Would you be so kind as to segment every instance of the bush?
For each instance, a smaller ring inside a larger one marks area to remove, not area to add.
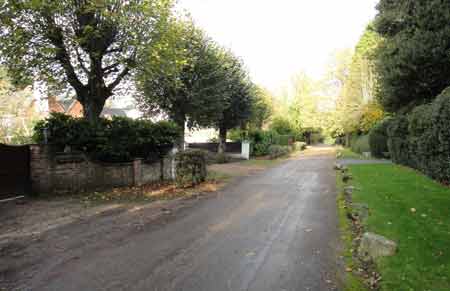
[[[295,132],[295,130],[289,119],[282,116],[277,116],[273,118],[273,119],[270,126],[270,131],[274,131],[280,135],[293,135]]]
[[[370,152],[369,140],[369,136],[367,135],[361,135],[363,136],[354,137],[351,146],[351,148],[353,152],[361,154],[365,152]]]
[[[274,159],[288,155],[292,150],[293,149],[289,146],[288,146],[273,145],[269,147],[269,153],[270,159]]]
[[[196,185],[200,183],[205,181],[207,176],[206,161],[206,156],[204,152],[200,150],[187,150],[189,151],[178,152],[175,158],[177,166],[176,169],[176,181],[179,186],[189,186]]]
[[[389,152],[388,145],[388,141],[387,128],[389,124],[389,118],[386,118],[375,125],[371,130],[369,134],[369,141],[370,151],[372,156],[378,158],[386,158],[385,154]]]
[[[273,131],[269,131],[257,130],[255,131],[250,131],[248,136],[250,141],[252,145],[252,155],[257,156],[262,156],[267,155],[271,152],[269,150],[270,146],[277,143],[279,139],[279,134]]]
[[[418,106],[407,115],[401,115],[397,116],[390,121],[388,127],[388,145],[391,156],[394,162],[416,168],[431,177],[445,183],[450,183],[450,88],[448,88],[430,104]]]
[[[58,113],[53,113],[50,117],[42,121],[38,122],[34,129],[34,140],[38,143],[44,143],[44,128],[46,128],[48,133],[48,142],[56,147],[56,149],[62,151],[68,146],[73,150],[86,152],[91,158],[98,160],[108,162],[124,162],[133,160],[135,158],[142,158],[148,160],[155,160],[159,159],[166,154],[172,148],[174,143],[179,136],[179,131],[175,124],[168,122],[153,123],[149,121],[141,120],[135,120],[128,118],[116,117],[111,120],[101,119],[95,124],[91,124],[87,120],[73,117]]]
[[[227,154],[222,153],[221,154],[217,154],[216,159],[215,157],[215,162],[219,164],[223,164],[228,163],[231,161],[231,158],[226,155]]]
[[[406,116],[402,115],[398,115],[390,120],[387,127],[388,141],[388,147],[392,161],[399,164],[410,165],[410,159],[408,141],[408,120]]]

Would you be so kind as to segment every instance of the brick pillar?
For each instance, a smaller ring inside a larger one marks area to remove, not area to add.
[[[133,186],[137,187],[142,185],[142,160],[140,159],[135,159],[133,162]]]
[[[50,146],[46,145],[30,145],[30,174],[32,193],[47,193],[51,192],[52,188],[52,183],[51,158],[52,160]]]

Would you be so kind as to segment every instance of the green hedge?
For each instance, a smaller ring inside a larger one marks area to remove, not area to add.
[[[385,154],[389,152],[388,145],[388,141],[387,128],[389,124],[389,118],[386,118],[375,125],[371,130],[369,134],[369,141],[370,151],[372,156],[378,158],[386,158]]]
[[[206,154],[201,150],[190,150],[177,153],[175,159],[177,164],[176,171],[176,181],[179,186],[189,186],[196,185],[200,183],[205,181],[207,176],[206,161]]]
[[[355,136],[352,138],[351,147],[352,151],[357,153],[361,154],[365,152],[370,152],[369,140],[369,136],[367,135],[364,135],[360,136]]]
[[[388,128],[388,145],[391,156],[394,162],[413,167],[423,172],[433,178],[445,183],[450,183],[450,89],[449,87],[430,104],[418,106],[411,112],[407,115],[399,115],[389,121]]]
[[[269,147],[269,153],[270,159],[276,159],[287,155],[292,151],[292,147],[291,146],[273,145]]]
[[[34,129],[34,139],[36,143],[44,143],[44,130],[46,127],[48,134],[48,142],[61,151],[70,146],[71,150],[82,151],[86,153],[93,159],[108,162],[121,162],[130,161],[136,158],[141,158],[149,160],[157,160],[166,154],[172,148],[174,143],[179,136],[179,131],[175,124],[168,122],[153,123],[149,121],[141,120],[135,120],[128,118],[116,117],[111,120],[101,118],[96,124],[91,124],[87,120],[73,117],[58,113],[53,113],[50,117],[39,122]]]

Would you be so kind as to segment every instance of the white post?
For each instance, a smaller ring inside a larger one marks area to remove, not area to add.
[[[251,159],[250,158],[250,142],[248,141],[242,141],[241,150],[241,157],[247,160]]]
[[[179,148],[175,147],[171,150],[170,157],[171,155],[171,170],[172,180],[175,180],[176,178],[176,165],[175,156],[178,151],[178,149]]]

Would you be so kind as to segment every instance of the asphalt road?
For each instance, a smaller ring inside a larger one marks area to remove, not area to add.
[[[33,262],[32,267],[22,266],[28,272],[14,271],[21,283],[15,287],[24,290],[188,290],[196,291],[247,290],[263,291],[268,290],[336,290],[336,284],[338,235],[336,205],[335,175],[332,169],[335,157],[331,149],[316,148],[306,155],[291,159],[278,166],[248,177],[240,178],[209,198],[190,203],[159,221],[143,222],[139,231],[124,232],[120,219],[81,223],[53,233],[42,239],[54,243],[35,248],[31,253],[42,252],[41,259]],[[86,237],[86,233],[95,229],[95,236]],[[71,243],[57,244],[62,238]]]

